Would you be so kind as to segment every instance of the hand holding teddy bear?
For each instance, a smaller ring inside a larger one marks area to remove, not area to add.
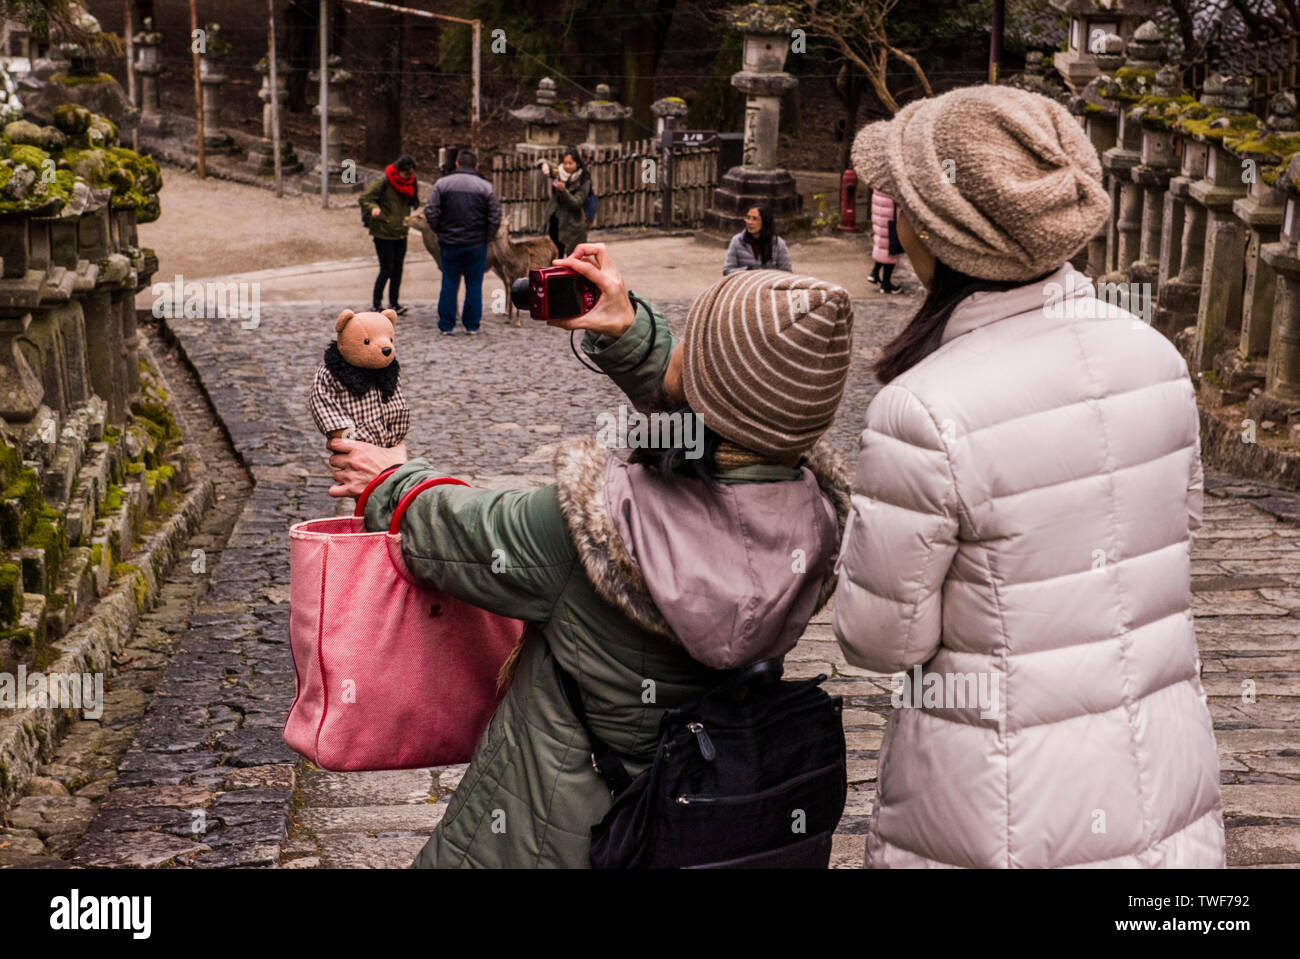
[[[329,344],[312,386],[310,406],[317,427],[329,438],[330,462],[338,485],[330,490],[331,495],[357,495],[372,475],[394,462],[405,462],[406,452],[403,440],[409,428],[410,411],[398,385],[399,369],[394,342],[396,314],[392,309],[380,313],[343,310],[336,323],[337,340]],[[392,449],[392,455],[377,458],[366,446]],[[369,461],[386,459],[381,467]]]

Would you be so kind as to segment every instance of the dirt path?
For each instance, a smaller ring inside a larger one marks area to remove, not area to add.
[[[188,280],[235,277],[259,282],[262,301],[355,301],[358,308],[366,304],[376,271],[373,247],[352,196],[333,197],[331,210],[321,209],[318,195],[277,198],[267,190],[166,168],[160,220],[140,226],[141,244],[155,248],[161,264],[155,280],[168,283],[178,273]],[[607,232],[595,231],[590,239],[617,247],[616,261],[633,289],[648,297],[671,299],[694,296],[721,277],[723,249],[698,244],[689,236],[664,236],[653,230]],[[874,294],[865,279],[871,265],[869,234],[821,236],[790,244],[794,268],[844,285],[855,298]],[[429,303],[438,299],[439,272],[414,231],[410,236],[402,290],[402,301]],[[490,309],[500,282],[489,275],[484,288],[485,308]],[[152,296],[146,289],[136,303],[148,309]],[[911,276],[906,267],[899,270],[898,280],[906,285]]]
[[[374,254],[370,238],[360,222],[359,208],[353,196],[333,198],[334,208],[321,210],[319,196],[276,197],[271,191],[211,178],[202,181],[194,174],[169,167],[163,170],[162,215],[159,220],[139,227],[141,244],[154,248],[161,264],[156,278],[169,279],[178,273],[195,279],[283,266]]]

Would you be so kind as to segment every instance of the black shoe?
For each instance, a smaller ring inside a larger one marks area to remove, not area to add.
[[[389,308],[393,310],[400,316],[406,315],[408,312],[408,307],[404,305],[391,304]]]
[[[902,286],[890,284],[888,286],[882,283],[879,287],[879,292],[888,295],[895,295],[901,293],[903,290]]]
[[[379,304],[373,304],[370,312],[375,312],[377,313],[382,312],[383,307]]]
[[[869,275],[867,279],[869,283],[878,286],[880,285],[880,281],[877,275],[871,274],[873,275]]]

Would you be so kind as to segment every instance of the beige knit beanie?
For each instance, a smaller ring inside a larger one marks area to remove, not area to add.
[[[867,125],[857,133],[851,154],[855,171],[864,184],[893,196],[919,231],[929,233],[921,242],[940,260],[963,273],[986,279],[1026,281],[1060,267],[1098,232],[1110,211],[1097,152],[1075,118],[1063,106],[1042,95],[1006,86],[983,85],[958,89],[906,105],[890,120]]]
[[[684,337],[682,378],[687,401],[706,426],[737,445],[782,460],[792,460],[812,447],[832,422],[842,396],[851,357],[852,308],[848,291],[834,284],[778,269],[735,272],[701,294],[691,306]]]

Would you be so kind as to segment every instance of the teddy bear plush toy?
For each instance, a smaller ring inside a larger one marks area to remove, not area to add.
[[[383,313],[343,311],[336,322],[336,338],[325,351],[323,364],[317,370],[310,397],[310,407],[318,428],[329,438],[353,439],[384,447],[394,447],[402,442],[409,428],[410,413],[399,387],[399,370],[394,343],[396,312],[387,308]]]

